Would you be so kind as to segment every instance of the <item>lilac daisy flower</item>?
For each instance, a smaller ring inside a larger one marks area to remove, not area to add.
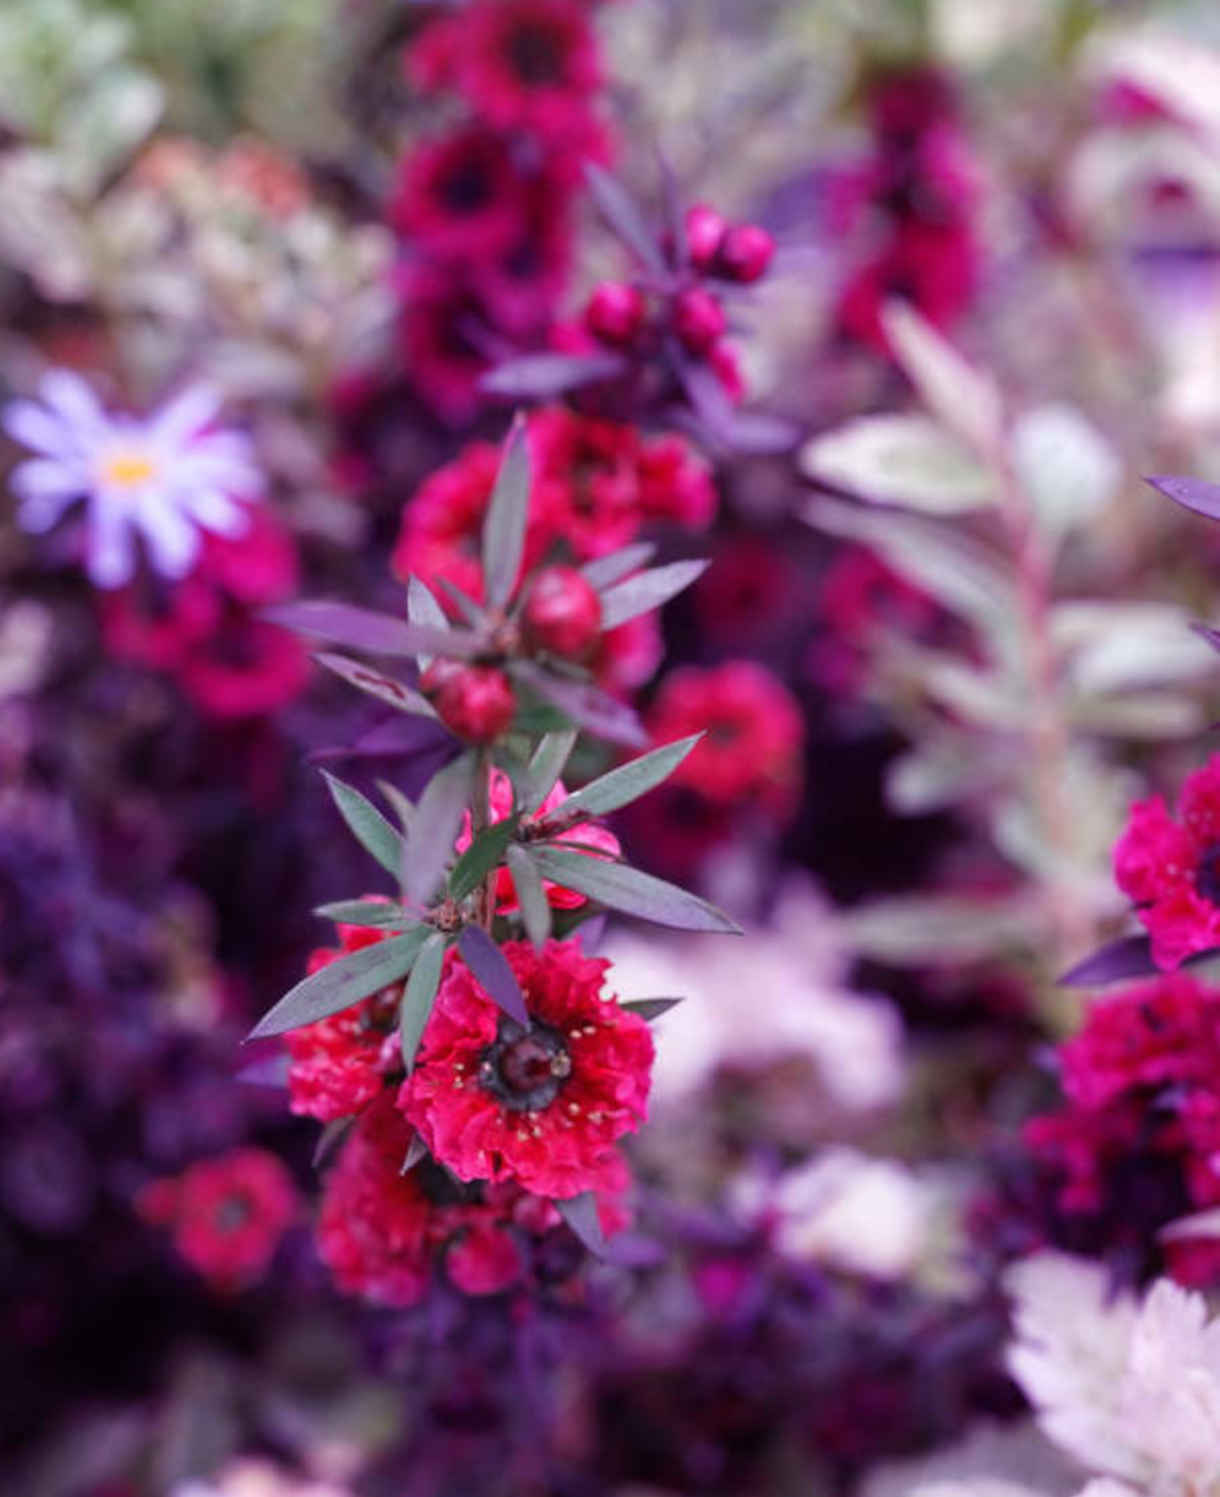
[[[235,431],[208,428],[222,404],[218,392],[204,385],[191,385],[147,418],[107,414],[86,381],[65,369],[46,373],[39,387],[40,400],[18,399],[6,405],[0,423],[8,434],[37,454],[15,467],[8,480],[20,502],[17,518],[22,529],[41,534],[52,528],[76,500],[86,499],[86,571],[96,585],[109,589],[129,582],[136,566],[136,534],[142,538],[152,568],[170,580],[187,575],[199,554],[201,529],[233,536],[246,529],[247,515],[242,502],[259,498],[263,485],[248,437]]]

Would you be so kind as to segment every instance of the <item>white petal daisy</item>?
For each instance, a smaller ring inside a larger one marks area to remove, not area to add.
[[[35,534],[51,529],[75,501],[86,500],[86,570],[100,587],[118,587],[130,580],[137,561],[136,539],[142,539],[151,567],[170,580],[186,576],[200,554],[200,531],[239,535],[248,525],[244,504],[259,498],[264,487],[249,438],[233,430],[207,429],[222,405],[218,392],[205,385],[191,385],[145,419],[105,413],[87,382],[69,371],[55,369],[42,378],[38,400],[14,399],[0,414],[0,424],[9,435],[36,454],[16,467],[8,480],[18,501],[17,524]]]

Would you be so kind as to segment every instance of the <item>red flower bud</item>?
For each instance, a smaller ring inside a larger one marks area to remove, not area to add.
[[[674,304],[673,321],[674,331],[690,352],[697,355],[705,354],[725,330],[726,322],[724,311],[716,297],[702,287],[692,287],[680,293]]]
[[[550,566],[541,571],[533,583],[524,609],[523,620],[528,639],[534,647],[568,659],[582,659],[591,651],[601,632],[601,604],[597,591],[578,570],[565,566]]]
[[[457,736],[475,743],[490,743],[509,727],[515,712],[515,697],[510,683],[504,672],[494,667],[462,664],[442,659],[431,664],[421,677],[421,689],[432,702],[442,722]]]
[[[688,251],[692,262],[697,269],[706,270],[711,266],[718,252],[727,227],[725,219],[714,209],[707,204],[697,203],[689,208],[685,216],[685,225]]]
[[[733,226],[724,235],[717,258],[717,267],[727,277],[741,283],[751,283],[758,280],[767,270],[774,252],[774,242],[769,232],[756,225],[747,223]]]
[[[587,329],[602,341],[617,346],[628,346],[633,342],[641,327],[645,312],[645,300],[639,289],[629,284],[616,282],[602,282],[595,289],[586,307],[584,318]]]

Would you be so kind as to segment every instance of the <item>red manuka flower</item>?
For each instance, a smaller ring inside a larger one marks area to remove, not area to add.
[[[549,941],[539,953],[526,941],[501,947],[521,987],[532,1025],[526,1030],[502,1014],[457,955],[450,953],[415,1070],[399,1092],[399,1104],[437,1160],[464,1180],[515,1181],[528,1190],[547,1197],[566,1198],[598,1185],[615,1141],[645,1118],[654,1045],[646,1024],[603,991],[608,961],[586,957],[577,941]]]
[[[288,1077],[291,1111],[327,1122],[356,1113],[381,1093],[386,1076],[403,1070],[397,1028],[397,1010],[403,985],[394,984],[339,1012],[286,1033],[284,1038],[290,1061]],[[343,956],[388,938],[396,931],[339,924],[340,947],[315,949],[308,958],[307,973],[311,975]]]
[[[594,822],[579,822],[553,839],[557,843],[577,843],[582,848],[596,848],[612,860],[620,855],[621,847],[617,838],[606,828]],[[509,775],[498,769],[492,769],[490,789],[490,813],[493,824],[511,816],[514,805],[514,791]],[[543,885],[551,907],[563,909],[576,908],[586,903],[586,896],[544,880]],[[506,913],[517,909],[517,898],[511,875],[507,868],[500,868],[497,873],[497,909]],[[527,825],[562,807],[568,793],[560,780],[550,791],[535,814],[523,818],[523,825]],[[460,854],[470,846],[472,839],[472,814],[467,810],[455,848]]]
[[[503,139],[475,126],[452,136],[418,145],[404,161],[389,218],[396,230],[416,241],[426,251],[447,256],[485,257],[507,248],[522,231],[525,184],[514,169]]]
[[[819,631],[812,644],[808,660],[811,675],[826,689],[847,694],[858,690],[865,678],[869,640],[882,630],[924,640],[946,616],[935,600],[888,567],[875,553],[863,547],[849,547],[840,552],[820,580],[817,603]]]
[[[705,729],[704,737],[667,781],[667,787],[692,789],[708,801],[721,806],[761,805],[778,817],[791,812],[801,788],[804,724],[798,703],[785,686],[761,664],[738,660],[712,668],[684,667],[666,676],[648,715],[649,732],[657,742],[669,742]]]
[[[571,192],[566,183],[544,162],[541,169],[525,182],[520,198],[517,231],[502,247],[481,256],[468,267],[472,283],[486,305],[493,325],[516,338],[532,340],[547,331],[563,298],[572,261]]]
[[[1153,961],[1165,971],[1176,967],[1189,955],[1220,946],[1220,758],[1219,754],[1185,780],[1179,803],[1180,823],[1171,818],[1162,797],[1156,796],[1132,805],[1127,828],[1114,849],[1115,874],[1119,888],[1136,903],[1138,915],[1150,934]]]
[[[674,522],[686,528],[701,530],[706,528],[714,517],[717,505],[716,491],[708,468],[683,439],[672,435],[663,435],[641,442],[636,461],[641,511],[646,518]]]
[[[137,1200],[137,1210],[148,1222],[171,1228],[175,1248],[182,1258],[216,1289],[228,1293],[256,1284],[266,1273],[283,1236],[298,1213],[298,1195],[291,1176],[277,1156],[259,1148],[244,1148],[191,1165],[181,1176],[158,1180],[143,1188]]]
[[[554,519],[556,534],[564,537],[579,561],[601,556],[628,543],[639,533],[643,519],[639,464],[641,441],[632,426],[580,416],[564,407],[551,407],[535,412],[529,426],[543,471],[555,482],[559,501]]]
[[[489,367],[488,341],[492,326],[488,307],[466,276],[425,261],[406,270],[399,281],[399,336],[404,367],[416,392],[442,420],[457,426],[468,421],[478,410],[483,398],[478,382]]]

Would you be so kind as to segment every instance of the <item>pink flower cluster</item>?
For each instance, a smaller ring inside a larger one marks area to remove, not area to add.
[[[105,647],[113,656],[167,673],[206,716],[221,719],[245,718],[271,712],[291,701],[304,687],[309,669],[306,651],[296,636],[258,617],[260,609],[297,591],[297,557],[293,539],[265,505],[249,506],[247,528],[239,535],[204,534],[198,562],[187,576],[178,582],[142,574],[124,588],[101,595],[99,605]]]
[[[444,420],[460,425],[478,409],[478,380],[498,350],[540,340],[548,329],[569,271],[572,208],[583,160],[609,157],[609,136],[594,110],[603,75],[587,7],[576,0],[475,0],[430,21],[411,45],[405,60],[409,80],[425,94],[457,96],[465,107],[465,119],[455,130],[419,144],[404,161],[390,215],[409,252],[400,280],[402,352],[406,368],[419,393]]]

